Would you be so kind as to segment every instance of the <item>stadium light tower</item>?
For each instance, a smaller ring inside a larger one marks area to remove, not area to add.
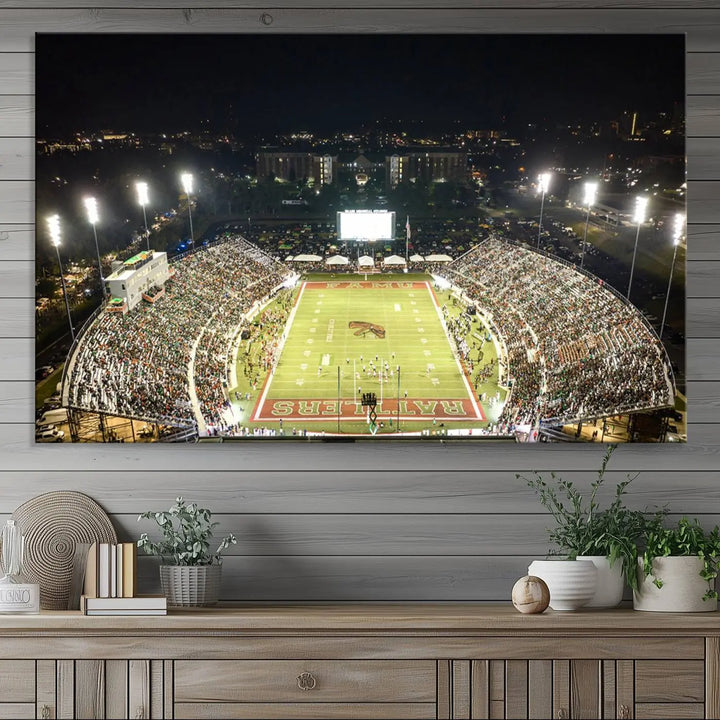
[[[146,211],[146,206],[148,203],[148,187],[147,183],[143,181],[136,182],[136,189],[139,203],[142,207],[147,243],[147,249],[150,250],[149,236],[149,232],[147,224]]]
[[[637,229],[630,275],[626,299],[629,300],[634,272],[634,268],[640,229],[641,225],[646,221],[646,213],[648,202],[648,197],[638,196],[635,200],[635,208],[633,220],[637,225]]]
[[[192,191],[193,176],[189,173],[183,173],[181,176],[181,180],[184,191],[186,194],[190,228],[191,243],[194,248],[194,241],[192,220],[190,195]]]
[[[94,197],[86,197],[84,200],[88,218],[88,222],[92,225],[94,235],[98,264],[99,275],[103,298],[104,301],[106,298],[106,289],[103,276],[101,259],[100,255],[96,229],[96,225],[99,220],[97,202]]]
[[[71,317],[69,304],[59,250],[60,242],[60,220],[59,215],[55,214],[46,218],[49,231],[51,243],[55,246],[57,253],[61,282],[69,323],[71,338],[74,343],[75,338],[74,331]]]
[[[542,221],[544,202],[545,196],[549,189],[550,181],[552,176],[550,172],[540,173],[538,177],[539,184],[539,188],[542,194],[540,214],[538,232],[537,247],[539,250],[541,232],[542,230]]]
[[[580,268],[583,269],[585,249],[587,242],[589,219],[591,208],[596,202],[598,183],[596,182],[586,182],[584,188],[584,203],[587,207],[587,211],[585,228],[581,258]]]
[[[685,216],[681,213],[677,213],[674,218],[673,231],[673,238],[674,250],[665,302],[665,304],[659,336],[661,342],[664,329],[672,280],[678,247],[682,238],[685,220]]]

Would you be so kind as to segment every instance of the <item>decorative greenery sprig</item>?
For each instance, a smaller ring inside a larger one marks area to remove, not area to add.
[[[137,543],[138,548],[143,549],[147,554],[170,558],[173,565],[193,566],[218,564],[222,562],[221,554],[231,544],[236,544],[237,540],[234,535],[230,534],[223,538],[215,552],[210,554],[210,541],[214,528],[219,524],[211,521],[212,514],[210,510],[198,507],[197,503],[185,504],[183,497],[178,497],[175,504],[166,512],[147,511],[139,515],[138,519],[154,519],[164,534],[161,542],[151,542],[147,533],[143,533]]]
[[[587,499],[573,482],[558,478],[554,472],[550,472],[550,480],[546,481],[536,470],[530,478],[517,473],[516,478],[524,480],[536,493],[540,502],[550,513],[555,521],[555,526],[547,529],[549,540],[559,549],[555,552],[566,554],[572,559],[580,555],[602,555],[608,557],[611,565],[620,559],[628,583],[635,590],[638,586],[637,544],[642,538],[648,525],[658,524],[667,513],[666,508],[654,512],[630,510],[624,505],[624,497],[628,486],[637,476],[630,476],[616,485],[613,501],[605,508],[601,508],[596,496],[603,486],[608,463],[617,445],[609,445],[597,474],[597,479],[592,482],[590,495]]]
[[[645,549],[642,555],[643,570],[646,576],[653,578],[653,583],[660,589],[663,585],[663,580],[653,574],[653,561],[655,557],[680,556],[699,556],[703,562],[703,567],[699,575],[711,584],[703,599],[717,599],[718,595],[713,582],[718,576],[718,564],[720,560],[720,529],[716,525],[710,532],[706,533],[695,518],[692,522],[683,516],[674,528],[663,527],[658,523],[648,529],[645,536]]]

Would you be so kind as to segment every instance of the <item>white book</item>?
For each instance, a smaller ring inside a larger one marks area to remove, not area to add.
[[[110,569],[109,573],[110,577],[110,597],[115,598],[118,596],[117,589],[117,546],[111,544],[109,548],[110,558]]]
[[[167,608],[167,598],[163,595],[148,595],[144,596],[137,596],[130,598],[96,598],[83,596],[81,609],[84,611],[106,610],[155,610]]]
[[[111,584],[110,583],[110,574],[111,570],[110,565],[110,551],[111,545],[108,543],[100,543],[98,547],[98,596],[102,598],[106,598],[110,597]]]
[[[87,610],[85,614],[88,616],[138,616],[163,615],[167,615],[167,609],[109,609],[107,610]]]

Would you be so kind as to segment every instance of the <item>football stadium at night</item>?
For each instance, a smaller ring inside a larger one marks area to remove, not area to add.
[[[171,441],[210,438],[427,437],[533,440],[569,433],[568,429],[620,416],[633,417],[672,407],[676,399],[673,373],[664,348],[646,318],[613,287],[575,265],[490,231],[460,257],[391,255],[377,263],[369,253],[375,241],[395,241],[395,213],[381,211],[338,213],[337,234],[348,255],[288,257],[281,263],[234,230],[225,230],[211,243],[168,261],[165,253],[146,251],[120,264],[106,280],[111,297],[79,335],[68,356],[62,386],[62,404],[69,409],[69,427],[74,441],[156,439]]]

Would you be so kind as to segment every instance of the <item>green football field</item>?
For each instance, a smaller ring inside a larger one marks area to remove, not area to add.
[[[484,425],[485,418],[462,366],[454,354],[443,324],[442,302],[448,303],[448,293],[437,298],[429,277],[417,276],[421,279],[395,280],[336,279],[301,283],[285,331],[284,343],[276,368],[266,379],[254,402],[249,420],[254,424],[285,422],[306,424],[309,430],[320,429],[337,432],[338,419],[341,433],[367,431],[366,413],[360,402],[362,393],[375,393],[378,418],[386,430],[400,423],[407,430],[459,422],[467,426]]]

